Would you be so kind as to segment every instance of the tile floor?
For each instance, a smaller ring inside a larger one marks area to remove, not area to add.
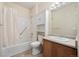
[[[43,57],[42,53],[41,53],[37,55],[32,55],[32,51],[30,49],[29,51],[25,51],[21,53],[17,54],[11,57]]]

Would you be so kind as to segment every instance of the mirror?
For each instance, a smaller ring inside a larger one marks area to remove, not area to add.
[[[55,8],[50,10],[50,14],[51,16],[49,20],[49,28],[48,31],[49,29],[48,34],[50,36],[59,36],[64,37],[71,38],[75,39],[77,34],[77,10],[76,3],[67,3],[69,4],[61,5],[61,6],[56,8],[55,6]],[[56,6],[57,6],[57,5],[56,4]]]

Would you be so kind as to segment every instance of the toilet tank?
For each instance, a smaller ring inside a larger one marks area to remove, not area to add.
[[[43,37],[45,36],[41,35],[38,35],[38,41],[42,43],[40,44],[43,44]]]

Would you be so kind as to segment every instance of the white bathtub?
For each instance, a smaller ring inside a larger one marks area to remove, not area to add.
[[[14,46],[4,48],[0,49],[2,50],[1,54],[2,52],[2,57],[9,57],[15,55],[24,51],[29,50],[31,49],[30,42],[25,42],[27,43],[18,44]]]

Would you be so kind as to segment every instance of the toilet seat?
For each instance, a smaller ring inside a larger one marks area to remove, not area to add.
[[[31,46],[34,47],[38,47],[41,43],[39,41],[35,41],[31,43]]]

